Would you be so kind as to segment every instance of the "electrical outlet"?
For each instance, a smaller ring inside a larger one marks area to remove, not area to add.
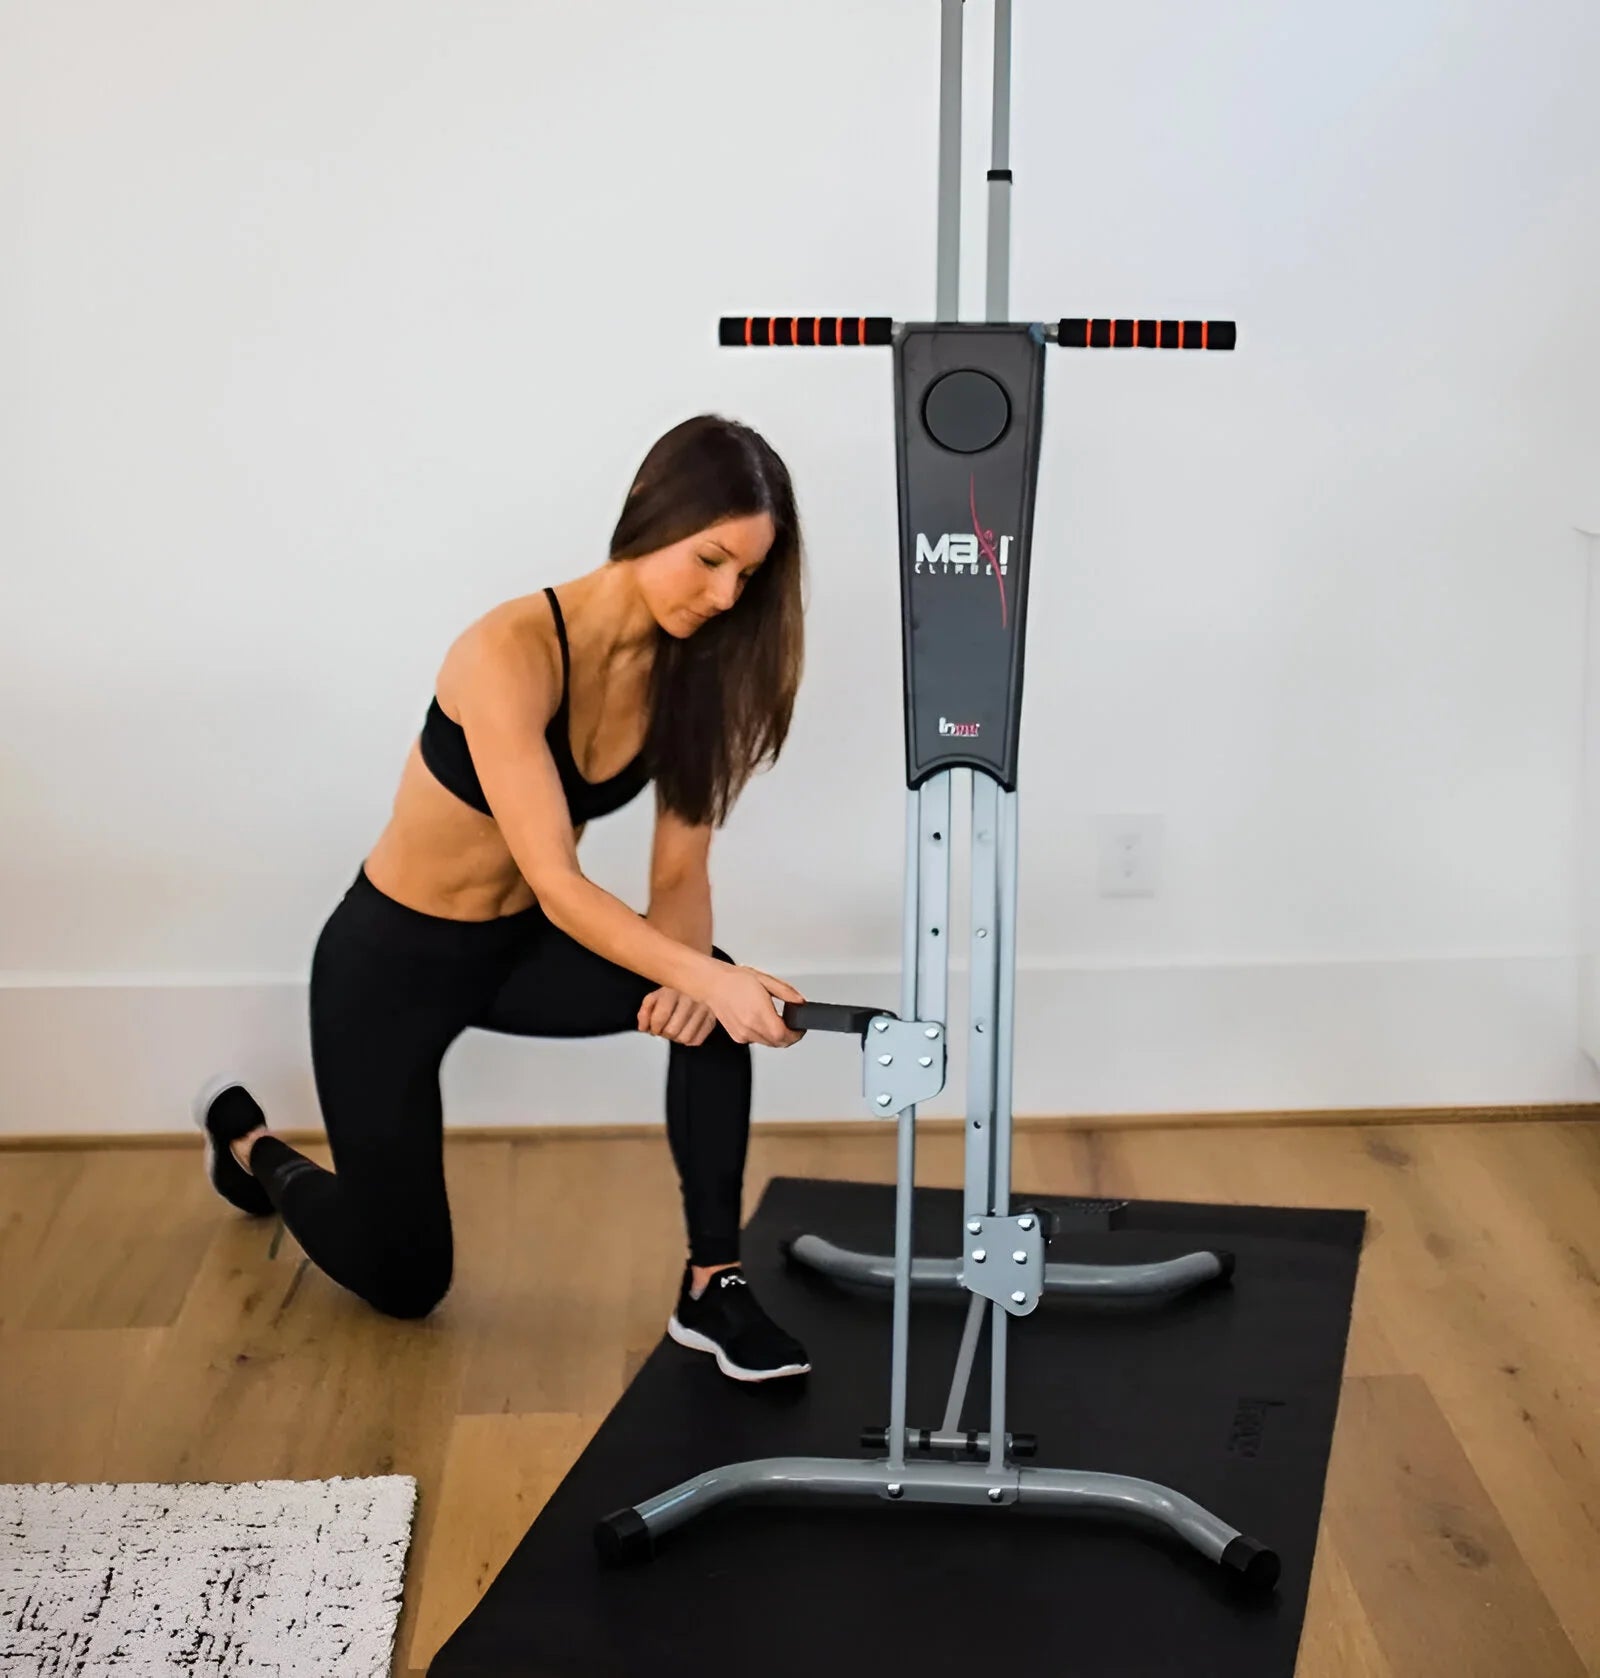
[[[1103,897],[1152,897],[1158,894],[1164,843],[1164,819],[1158,815],[1104,815],[1096,819],[1099,847],[1099,892]]]

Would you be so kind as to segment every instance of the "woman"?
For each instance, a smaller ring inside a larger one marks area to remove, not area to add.
[[[638,1029],[668,1039],[667,1132],[682,1188],[690,1251],[668,1331],[681,1343],[713,1354],[725,1375],[751,1382],[806,1373],[805,1350],[762,1312],[739,1267],[741,1197],[751,1098],[750,1046],[796,1043],[773,1000],[802,1000],[789,984],[733,962],[712,944],[709,844],[750,775],[776,759],[788,731],[802,663],[801,534],[789,474],[771,447],[747,426],[702,415],[661,436],[637,471],[603,565],[573,581],[504,603],[470,626],[445,656],[421,734],[408,756],[390,822],[322,931],[311,963],[311,1057],[335,1170],[327,1172],[269,1132],[260,1106],[238,1081],[215,1080],[196,1102],[212,1185],[240,1210],[279,1215],[313,1261],[338,1283],[394,1317],[423,1317],[445,1296],[454,1248],[443,1168],[439,1063],[467,1027],[531,1036],[582,1037]],[[582,875],[576,843],[587,823],[628,803],[653,781],[656,801],[649,912],[642,917]]]

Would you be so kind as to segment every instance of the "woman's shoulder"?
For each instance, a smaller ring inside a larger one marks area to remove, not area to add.
[[[558,698],[563,682],[563,661],[555,615],[543,590],[496,604],[466,626],[446,650],[434,687],[441,707],[458,716],[460,698],[473,684],[511,679],[547,678]]]

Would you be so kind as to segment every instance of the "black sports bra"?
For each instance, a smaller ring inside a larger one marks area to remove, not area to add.
[[[649,782],[643,752],[611,778],[599,783],[587,781],[579,770],[571,749],[568,708],[570,681],[570,652],[563,615],[553,588],[543,590],[549,600],[562,652],[563,680],[561,701],[545,732],[556,765],[575,827],[617,810],[635,798]],[[462,726],[444,713],[435,695],[430,704],[419,738],[421,755],[430,772],[446,789],[483,814],[491,814]]]

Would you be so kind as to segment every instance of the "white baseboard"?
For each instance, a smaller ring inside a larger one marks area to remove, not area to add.
[[[1580,958],[1578,1007],[1579,1013],[1578,1034],[1580,1045],[1593,1068],[1600,1070],[1600,957],[1587,956]]]
[[[1280,966],[1023,970],[1019,975],[1013,1109],[1020,1115],[1180,1114],[1559,1104],[1600,1100],[1600,1074],[1582,1047],[1578,975],[1570,957]],[[26,981],[0,982],[0,1134],[142,1133],[185,1129],[191,1095],[215,1071],[237,1073],[257,1091],[273,1123],[288,1129],[321,1127],[308,1060],[305,983],[270,979],[229,982]],[[448,1124],[464,1126],[639,1122],[660,1112],[666,1045],[638,1036],[577,1042],[513,1039],[472,1031],[455,1044],[442,1069]],[[860,1050],[852,1039],[815,1034],[791,1051],[756,1051],[756,1118],[868,1117],[860,1095]],[[896,1008],[898,980],[893,974],[793,974],[804,995]],[[923,1111],[944,1116],[964,1110],[965,1065],[957,1044],[946,1091]],[[952,1017],[964,1018],[955,974]]]

